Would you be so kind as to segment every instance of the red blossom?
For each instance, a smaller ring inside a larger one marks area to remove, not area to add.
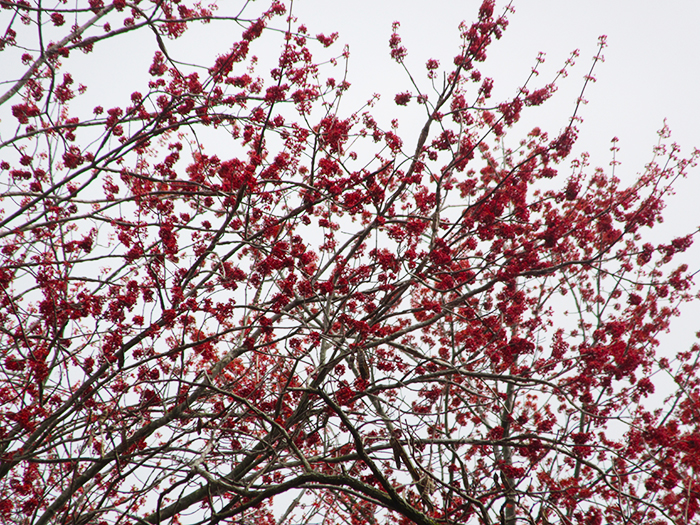
[[[486,99],[490,98],[493,87],[493,80],[490,78],[485,78],[480,88],[479,89],[479,93]]]
[[[255,39],[259,37],[265,27],[265,21],[262,19],[258,19],[250,25],[248,29],[243,33],[242,38],[243,40],[250,41]]]
[[[412,96],[410,92],[404,92],[396,95],[394,100],[397,105],[406,106],[410,100],[411,100]]]
[[[407,52],[406,48],[401,45],[401,39],[397,31],[400,25],[399,22],[394,22],[392,26],[393,32],[390,38],[389,45],[391,50],[390,54],[393,59],[398,62],[401,63],[406,56]]]
[[[512,102],[499,105],[499,110],[503,116],[504,122],[506,125],[510,125],[518,121],[520,117],[520,113],[523,106],[523,102],[519,98],[515,98]]]
[[[98,13],[104,6],[104,4],[103,0],[88,0],[89,2],[90,7],[94,13]]]
[[[12,106],[12,113],[19,122],[21,124],[25,124],[29,122],[29,118],[38,116],[40,112],[39,108],[35,105],[30,103],[25,103]]]
[[[323,34],[318,34],[317,33],[316,38],[324,47],[328,47],[332,45],[337,39],[339,35],[337,32],[335,32],[328,36],[327,36]]]
[[[76,147],[72,147],[63,154],[63,159],[64,163],[67,168],[72,169],[76,168],[84,162],[84,158],[81,154],[80,150]]]
[[[347,120],[340,120],[333,116],[322,119],[319,125],[319,141],[322,146],[327,146],[330,152],[341,154],[343,153],[343,145],[348,140],[351,123]]]
[[[65,22],[65,20],[64,16],[60,13],[54,12],[55,13],[51,13],[50,17],[53,24],[58,27],[58,26],[62,26]]]
[[[524,97],[524,102],[526,106],[538,106],[548,99],[553,94],[554,90],[554,86],[549,85],[544,88],[539,89],[532,92],[528,94]]]
[[[563,133],[556,139],[552,141],[551,146],[560,158],[563,158],[569,155],[577,137],[576,129],[569,127],[567,127]]]

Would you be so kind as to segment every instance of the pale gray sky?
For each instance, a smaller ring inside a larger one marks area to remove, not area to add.
[[[548,59],[541,69],[540,84],[548,83],[574,48],[582,51],[569,77],[560,82],[559,91],[546,104],[524,114],[523,127],[538,125],[554,134],[565,126],[597,48],[598,35],[607,34],[606,61],[596,68],[597,83],[590,85],[585,96],[590,103],[582,108],[578,151],[590,151],[592,166],[609,166],[611,137],[620,138],[617,175],[625,181],[632,181],[650,159],[657,132],[666,117],[674,139],[686,154],[700,145],[700,31],[696,30],[700,14],[699,0],[514,0],[515,12],[509,15],[510,24],[502,39],[491,46],[489,58],[480,69],[495,80],[494,100],[514,95],[542,50]],[[308,26],[310,34],[340,32],[340,38],[334,48],[339,52],[345,42],[350,46],[349,79],[352,85],[342,109],[349,114],[376,92],[384,95],[375,112],[387,122],[394,117],[401,119],[400,131],[406,143],[419,132],[418,107],[399,108],[393,102],[394,95],[410,86],[402,69],[389,58],[388,42],[392,21],[400,20],[403,43],[409,50],[407,64],[427,88],[423,65],[428,58],[438,58],[445,67],[457,52],[459,22],[475,20],[481,0],[294,0],[293,13]],[[103,42],[92,54],[73,53],[66,68],[89,89],[75,104],[115,106],[127,103],[130,92],[145,89],[148,66],[157,47],[149,31],[139,31],[132,35]],[[209,65],[217,54],[226,52],[242,31],[227,24],[213,23],[205,26],[194,25],[181,41],[167,42],[173,56]],[[700,211],[695,202],[700,194],[700,169],[695,169],[687,180],[677,181],[677,196],[669,202],[666,225],[658,231],[668,237],[682,234],[700,225]],[[265,75],[264,57],[277,57],[279,39],[263,37],[252,49],[262,60],[257,74]],[[220,14],[236,11],[242,3],[235,0],[220,0]],[[689,264],[700,268],[700,246],[695,247]],[[693,316],[684,316],[691,320],[677,332],[695,332]],[[262,10],[268,3],[260,1],[252,5],[253,10]],[[513,142],[522,135],[513,132]],[[499,10],[505,2],[497,2]]]
[[[675,139],[688,151],[694,146],[700,146],[700,103],[697,98],[700,91],[700,31],[696,28],[700,15],[700,2],[692,0],[647,1],[615,0],[515,0],[515,12],[509,15],[510,24],[502,39],[491,47],[490,56],[482,69],[496,80],[495,95],[509,95],[524,80],[540,51],[546,53],[547,61],[540,78],[546,82],[575,48],[582,50],[577,65],[553,101],[538,112],[538,120],[563,121],[572,107],[597,46],[597,36],[607,34],[609,47],[605,50],[606,62],[596,68],[597,83],[587,91],[588,106],[583,108],[580,146],[591,150],[592,155],[606,155],[610,138],[618,135],[622,150],[618,158],[636,170],[642,168],[656,139],[655,133],[667,118]],[[408,63],[416,67],[416,76],[423,76],[422,66],[427,58],[438,58],[444,64],[456,54],[458,39],[457,25],[462,20],[470,21],[475,18],[480,0],[434,0],[428,3],[420,0],[296,0],[293,10],[309,27],[311,33],[339,31],[339,42],[350,44],[350,77],[355,93],[391,92],[407,84],[401,70],[389,58],[388,41],[393,20],[401,21],[402,42],[409,50]],[[600,164],[607,164],[607,158],[600,158]]]
[[[700,0],[516,0],[503,38],[491,46],[489,57],[480,69],[495,80],[494,98],[512,96],[528,74],[540,50],[546,54],[539,82],[548,83],[573,49],[581,49],[578,61],[553,98],[523,117],[524,125],[537,125],[554,133],[565,126],[597,49],[598,36],[607,35],[608,47],[604,50],[605,62],[598,64],[595,71],[596,83],[588,86],[585,97],[590,102],[579,110],[583,120],[575,152],[590,151],[592,166],[609,167],[611,138],[619,137],[617,177],[631,183],[651,159],[651,151],[658,139],[657,133],[666,118],[674,139],[686,155],[700,146],[700,37]],[[393,95],[410,86],[400,67],[389,59],[388,41],[393,20],[400,21],[403,44],[408,50],[407,62],[418,78],[425,80],[423,65],[428,58],[438,58],[445,65],[455,56],[459,41],[457,26],[461,20],[475,20],[481,0],[333,0],[296,0],[293,12],[309,26],[310,33],[339,31],[339,42],[351,46],[349,78],[356,101],[366,100],[371,92],[384,93],[384,105],[377,109],[401,118],[403,109],[393,105]],[[700,226],[700,167],[691,171],[689,177],[676,183],[677,194],[667,202],[666,221],[652,233],[656,242],[682,235]],[[674,352],[688,347],[695,339],[695,332],[700,330],[700,307],[693,304],[675,324],[665,341]],[[684,258],[691,268],[700,269],[700,238]],[[403,122],[400,129],[409,133],[409,124]],[[516,141],[521,137],[514,133],[511,140]],[[496,2],[499,9],[506,3]]]

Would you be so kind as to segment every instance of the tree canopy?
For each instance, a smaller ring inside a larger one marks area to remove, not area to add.
[[[505,100],[492,99],[493,80],[480,73],[491,44],[506,30],[509,8],[484,0],[471,22],[458,25],[461,43],[450,64],[430,58],[421,72],[408,69],[398,23],[387,29],[388,55],[407,80],[404,92],[382,94],[397,106],[421,107],[423,122],[410,130],[375,115],[376,98],[350,112],[338,105],[352,83],[343,66],[351,57],[335,33],[313,34],[294,16],[292,2],[221,2],[217,9],[187,0],[77,0],[73,3],[1,0],[0,20],[7,21],[0,47],[3,59],[0,142],[0,515],[4,523],[49,524],[462,524],[697,524],[700,499],[700,348],[660,348],[659,339],[683,304],[697,299],[690,268],[676,259],[694,241],[694,229],[659,243],[649,238],[676,180],[695,165],[697,152],[683,157],[665,127],[645,171],[629,184],[572,152],[578,134],[580,98],[555,136],[536,128],[515,139],[511,133],[523,112],[542,112],[574,57],[549,81],[538,78],[539,56],[516,94]],[[129,101],[106,98],[98,107],[86,107],[82,66],[107,64],[114,49],[136,50],[153,58],[147,71],[114,71],[114,83],[134,83]],[[176,42],[204,45],[187,37],[198,24],[224,25],[232,36],[213,60],[190,63],[171,51]]]

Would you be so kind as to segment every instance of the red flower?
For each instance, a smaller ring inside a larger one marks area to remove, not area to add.
[[[331,153],[343,154],[343,144],[348,140],[348,136],[351,125],[349,120],[339,120],[334,115],[323,119],[319,125],[319,141],[322,146],[327,146]]]
[[[328,36],[323,35],[325,34],[318,34],[317,33],[316,38],[324,47],[328,47],[331,45],[336,41],[338,37],[338,34],[339,33],[335,32]]]
[[[64,16],[62,14],[54,12],[55,13],[51,13],[50,17],[55,27],[56,26],[62,26],[65,22]]]
[[[395,96],[395,103],[398,105],[403,106],[407,105],[410,100],[411,100],[412,96],[410,92],[402,92],[404,93],[400,93]]]

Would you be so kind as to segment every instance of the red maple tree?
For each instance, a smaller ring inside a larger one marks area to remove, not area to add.
[[[682,303],[694,299],[689,269],[673,260],[692,243],[692,234],[654,245],[644,236],[658,222],[672,182],[695,162],[695,156],[682,158],[664,130],[654,158],[631,186],[571,155],[577,132],[576,111],[555,137],[535,128],[511,150],[503,140],[522,113],[546,102],[557,82],[541,84],[534,73],[510,100],[492,102],[493,81],[478,72],[490,45],[506,29],[506,16],[485,0],[473,23],[460,25],[462,43],[451,64],[426,63],[427,83],[414,76],[394,102],[424,108],[425,119],[415,144],[372,113],[372,104],[346,115],[338,109],[349,80],[330,76],[348,57],[331,36],[313,35],[289,13],[291,3],[273,1],[255,15],[247,2],[222,2],[221,13],[188,0],[134,0],[57,2],[0,0],[0,15],[9,23],[0,44],[3,55],[0,226],[0,517],[5,523],[58,524],[252,523],[580,524],[697,524],[700,499],[700,392],[697,350],[658,353],[659,339]],[[134,34],[153,42],[150,78],[136,82],[130,101],[108,101],[93,110],[81,103],[81,68],[70,68],[75,56],[99,57],[107,42],[126,42]],[[187,64],[168,48],[200,22],[225,25],[241,37],[209,63]],[[276,49],[265,41],[282,43],[271,71],[257,72],[252,52]],[[390,55],[402,68],[406,54],[396,24],[390,37]],[[655,377],[665,377],[666,404],[653,400]]]

